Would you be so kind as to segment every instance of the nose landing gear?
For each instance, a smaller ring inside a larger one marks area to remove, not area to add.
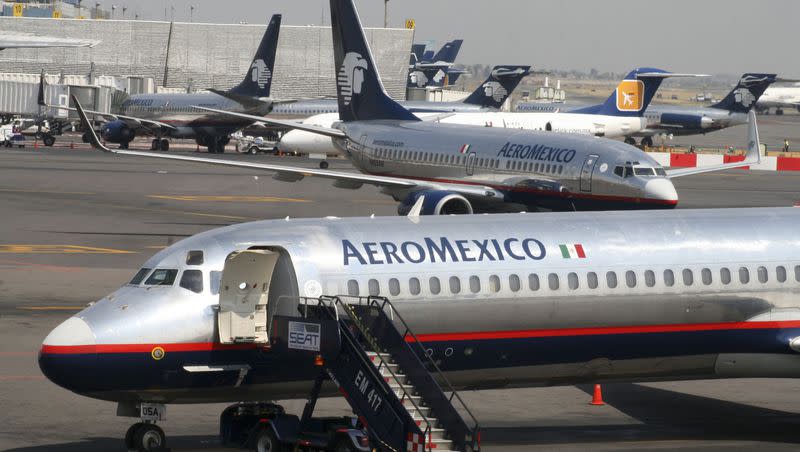
[[[128,430],[125,436],[125,446],[128,451],[143,452],[170,451],[166,446],[166,437],[164,431],[155,424],[146,422],[140,422],[131,426]]]

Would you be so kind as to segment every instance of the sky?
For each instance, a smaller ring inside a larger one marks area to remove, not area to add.
[[[450,39],[463,38],[464,42],[457,64],[530,64],[539,69],[587,70],[595,68],[602,72],[626,72],[634,67],[651,66],[679,72],[737,75],[746,72],[775,72],[786,78],[800,78],[800,62],[794,45],[797,41],[797,20],[800,16],[800,0],[502,0],[486,1],[464,0],[388,0],[389,26],[402,27],[408,17],[416,21],[415,42],[439,45]],[[138,12],[141,19],[164,20],[164,10],[177,21],[188,21],[193,4],[193,21],[230,23],[267,21],[272,13],[282,13],[285,25],[314,25],[330,23],[328,0],[169,0],[161,2],[150,0],[101,0],[103,7],[110,10],[112,4],[128,8],[127,18]],[[384,4],[383,0],[355,0],[363,23],[367,27],[383,27]]]

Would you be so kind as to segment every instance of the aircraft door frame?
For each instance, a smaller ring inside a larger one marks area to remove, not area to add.
[[[474,174],[474,170],[475,164],[477,160],[476,153],[474,152],[470,152],[467,157],[465,165],[466,173],[467,176],[471,176]]]
[[[596,167],[599,160],[599,156],[595,154],[589,154],[585,159],[580,172],[579,177],[580,181],[579,183],[580,187],[580,191],[585,192],[592,192],[592,185],[593,173]]]

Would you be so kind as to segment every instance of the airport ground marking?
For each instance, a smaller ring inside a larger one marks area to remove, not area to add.
[[[52,245],[30,244],[0,244],[0,253],[11,254],[134,254],[137,252],[124,250],[76,245]]]
[[[44,190],[24,189],[20,189],[0,188],[0,192],[11,193],[22,193],[45,194],[53,194],[76,195],[94,195],[97,193],[91,192],[83,192],[77,191],[73,192],[69,191],[50,191]]]
[[[312,202],[311,200],[299,198],[290,198],[267,196],[237,195],[147,195],[148,198],[173,200],[195,202],[218,202],[263,203],[305,203]]]

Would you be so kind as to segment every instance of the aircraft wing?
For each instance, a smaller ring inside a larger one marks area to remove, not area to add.
[[[760,145],[755,113],[752,109],[748,114],[748,145],[746,155],[743,161],[711,166],[688,168],[681,168],[671,169],[666,171],[668,178],[672,178],[690,175],[724,170],[744,167],[760,163],[761,159],[760,150]]]
[[[302,130],[334,138],[344,138],[347,136],[341,130],[301,123],[296,121],[284,120],[280,120],[259,116],[233,112],[228,111],[198,106],[191,106],[194,108],[249,120],[258,123],[262,123],[296,129]]]
[[[175,130],[176,128],[169,124],[163,122],[147,119],[115,114],[89,110],[82,110],[86,113],[96,116],[98,116],[112,120],[120,120],[130,124],[134,127],[149,127],[147,128],[157,127]],[[45,104],[43,105],[49,108],[55,108],[72,111],[77,111],[76,108]]]

